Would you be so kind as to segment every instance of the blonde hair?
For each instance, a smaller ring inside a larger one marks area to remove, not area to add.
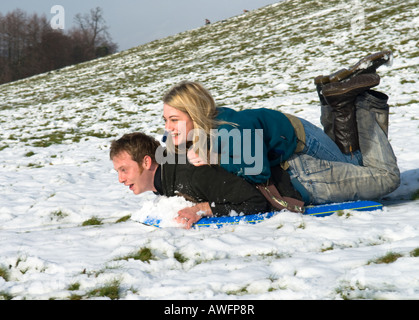
[[[218,112],[213,98],[209,91],[198,82],[182,81],[173,87],[164,95],[163,100],[164,103],[180,111],[187,113],[192,120],[194,126],[194,130],[192,139],[193,149],[201,155],[204,153],[209,153],[212,145],[210,142],[213,132],[211,130],[216,128],[225,121],[218,121],[216,118]],[[205,135],[205,138],[201,136],[204,131]]]
[[[180,111],[187,113],[192,119],[195,129],[203,129],[209,137],[211,129],[215,129],[219,124],[216,119],[217,111],[214,99],[208,90],[204,88],[199,82],[182,81],[173,87],[164,95],[163,100],[164,103]]]

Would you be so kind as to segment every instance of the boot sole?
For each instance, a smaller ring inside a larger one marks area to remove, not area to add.
[[[328,86],[323,87],[323,95],[326,97],[334,96],[348,93],[348,92],[362,88],[366,88],[364,89],[367,90],[378,85],[380,83],[380,79],[378,75],[376,76],[378,77],[372,77],[374,78],[369,77],[363,81],[359,81],[359,82],[351,86],[347,86],[347,82],[339,83],[330,83],[331,88],[327,87]],[[332,85],[335,84],[335,86]]]
[[[323,85],[329,83],[338,82],[359,74],[375,72],[381,65],[387,65],[391,64],[392,59],[393,55],[391,50],[385,50],[380,52],[375,53],[363,58],[357,63],[348,69],[342,69],[336,72],[326,76],[321,75],[316,77],[313,82],[317,85]]]

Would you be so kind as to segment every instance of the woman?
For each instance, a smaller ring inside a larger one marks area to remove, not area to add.
[[[362,156],[358,150],[350,154],[345,154],[341,152],[336,144],[323,131],[306,120],[274,110],[263,108],[238,111],[224,107],[216,107],[214,100],[210,93],[199,83],[184,81],[173,87],[163,98],[164,103],[163,114],[166,131],[170,134],[173,144],[178,147],[182,146],[189,149],[188,156],[189,162],[198,165],[217,162],[228,171],[240,176],[253,183],[263,183],[267,181],[271,174],[270,168],[282,164],[286,170],[286,161],[295,153],[303,153],[318,159],[350,163],[358,165],[362,163]],[[214,157],[214,153],[219,156]]]
[[[369,90],[380,83],[380,78],[375,72],[378,67],[391,61],[391,51],[383,51],[363,58],[352,67],[327,76],[320,76],[315,79],[322,107],[322,115],[321,120],[326,132],[303,119],[277,111],[263,108],[239,111],[223,107],[216,107],[213,97],[201,84],[194,82],[182,82],[172,88],[163,98],[165,127],[174,145],[180,150],[189,150],[187,154],[189,162],[195,165],[210,164],[218,164],[227,170],[255,184],[265,183],[271,176],[271,168],[281,165],[291,176],[293,185],[303,196],[306,203],[321,203],[337,201],[346,201],[379,197],[397,188],[400,181],[400,175],[395,157],[387,137],[388,117],[389,109],[387,103],[388,97],[384,94]]]

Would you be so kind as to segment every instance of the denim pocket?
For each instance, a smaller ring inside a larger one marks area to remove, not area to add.
[[[315,178],[313,177],[309,177],[311,176],[315,174],[320,174],[322,175],[327,171],[331,170],[331,166],[330,161],[328,161],[317,159],[314,158],[306,155],[301,155],[303,156],[298,157],[298,160],[300,169],[304,174],[308,176],[308,178]]]

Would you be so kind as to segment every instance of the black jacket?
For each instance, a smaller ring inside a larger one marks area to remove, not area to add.
[[[175,196],[182,196],[191,201],[196,203],[203,202],[208,202],[212,210],[214,216],[219,216],[228,215],[233,209],[236,213],[251,214],[270,211],[271,208],[265,197],[252,185],[241,178],[229,172],[218,166],[196,166],[189,164],[173,164],[165,163],[160,166],[155,175],[155,185],[158,194],[170,197]]]

